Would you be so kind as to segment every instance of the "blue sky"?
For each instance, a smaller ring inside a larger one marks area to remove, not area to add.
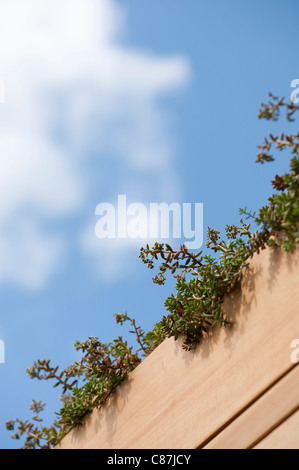
[[[268,91],[290,98],[290,82],[299,76],[297,44],[299,7],[297,0],[278,1],[254,0],[250,2],[183,0],[122,1],[118,0],[0,0],[0,79],[4,81],[6,90],[5,103],[0,105],[0,192],[2,199],[0,214],[0,337],[6,344],[6,364],[0,364],[0,448],[18,448],[4,427],[4,422],[15,417],[27,418],[32,397],[47,402],[46,419],[51,420],[59,405],[56,391],[49,385],[30,380],[24,371],[36,359],[45,357],[65,366],[77,359],[72,343],[95,335],[107,342],[124,331],[114,324],[113,314],[126,310],[147,330],[164,314],[163,302],[173,287],[172,281],[160,288],[151,282],[152,273],[138,261],[139,241],[100,240],[95,237],[95,206],[101,202],[115,202],[119,194],[126,194],[130,202],[202,202],[204,206],[204,225],[223,230],[226,224],[238,222],[238,208],[245,206],[255,209],[264,204],[271,189],[269,181],[275,174],[287,170],[288,162],[283,153],[275,164],[260,166],[254,163],[258,145],[267,133],[296,128],[282,120],[278,125],[257,120],[258,105],[267,99]]]

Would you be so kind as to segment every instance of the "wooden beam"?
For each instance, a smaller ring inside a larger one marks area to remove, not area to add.
[[[184,352],[180,340],[167,339],[147,358],[136,368],[102,408],[94,410],[81,426],[65,437],[58,448],[81,448],[85,449],[116,448],[128,449],[195,448],[202,446],[214,437],[227,423],[231,421],[259,397],[275,382],[292,368],[290,342],[299,336],[299,277],[298,254],[287,254],[279,249],[269,248],[253,258],[242,282],[242,287],[229,295],[225,301],[225,311],[234,324],[233,328],[219,329],[209,338],[205,339],[194,352]]]
[[[291,371],[266,392],[252,405],[205,446],[205,449],[244,449],[253,447],[255,443],[261,440],[264,436],[268,434],[296,410],[299,406],[299,366],[295,366]]]
[[[258,444],[253,448],[258,449],[299,449],[299,410],[293,414],[279,426],[274,430]]]

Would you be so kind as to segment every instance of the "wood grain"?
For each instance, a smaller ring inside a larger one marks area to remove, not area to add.
[[[253,448],[258,449],[299,449],[299,410],[293,414],[279,426],[274,430],[258,444]]]
[[[205,446],[205,449],[244,449],[253,447],[255,443],[261,440],[265,435],[269,433],[290,415],[299,407],[299,366],[295,366],[292,370],[277,383],[266,392],[252,405],[224,429],[224,430]]]
[[[94,410],[81,426],[66,436],[58,448],[109,449],[118,448],[122,449],[141,448],[156,449],[195,448],[202,446],[230,421],[237,416],[292,367],[290,342],[299,336],[299,300],[298,287],[299,283],[298,254],[287,254],[277,249],[268,249],[253,258],[242,282],[242,288],[229,295],[225,301],[225,311],[234,323],[233,328],[216,330],[212,337],[205,339],[195,352],[183,352],[180,340],[167,339],[147,358],[135,370],[101,409]]]

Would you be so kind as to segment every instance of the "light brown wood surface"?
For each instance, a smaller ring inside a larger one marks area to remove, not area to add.
[[[290,358],[292,350],[290,344],[292,340],[299,337],[299,298],[298,291],[299,279],[298,254],[288,254],[276,249],[267,249],[253,259],[245,275],[242,288],[228,296],[225,302],[225,311],[234,323],[233,328],[216,330],[211,338],[207,338],[194,352],[184,352],[179,341],[175,342],[172,338],[165,341],[147,358],[135,370],[101,409],[94,410],[81,426],[66,436],[58,448],[98,449],[103,448],[138,449],[142,448],[155,449],[196,448],[204,445],[239,415],[277,381],[294,367]]]
[[[293,414],[279,426],[274,430],[258,444],[253,448],[258,449],[299,449],[299,410]]]
[[[260,441],[264,436],[268,434],[296,410],[299,406],[299,366],[295,366],[292,370],[277,383],[261,396],[257,401],[238,417],[204,447],[207,449],[241,449],[252,448],[256,442]]]

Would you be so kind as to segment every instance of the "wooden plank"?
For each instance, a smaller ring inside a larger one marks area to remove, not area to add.
[[[265,393],[252,405],[229,425],[218,435],[203,448],[208,449],[244,449],[253,447],[254,443],[260,441],[265,435],[269,433],[290,415],[299,407],[299,367],[296,366],[285,376]]]
[[[273,431],[258,444],[253,449],[299,449],[299,409]]]
[[[277,249],[266,249],[253,259],[242,284],[242,288],[228,296],[225,302],[225,309],[235,326],[229,329],[220,329],[207,339],[193,352],[182,351],[180,340],[176,342],[171,338],[166,340],[147,358],[135,370],[101,409],[94,410],[81,426],[64,438],[59,448],[121,448],[125,449],[136,448],[158,449],[163,448],[195,448],[201,446],[229,421],[235,417],[292,367],[290,342],[299,336],[299,302],[298,287],[299,283],[298,254],[287,254]]]

